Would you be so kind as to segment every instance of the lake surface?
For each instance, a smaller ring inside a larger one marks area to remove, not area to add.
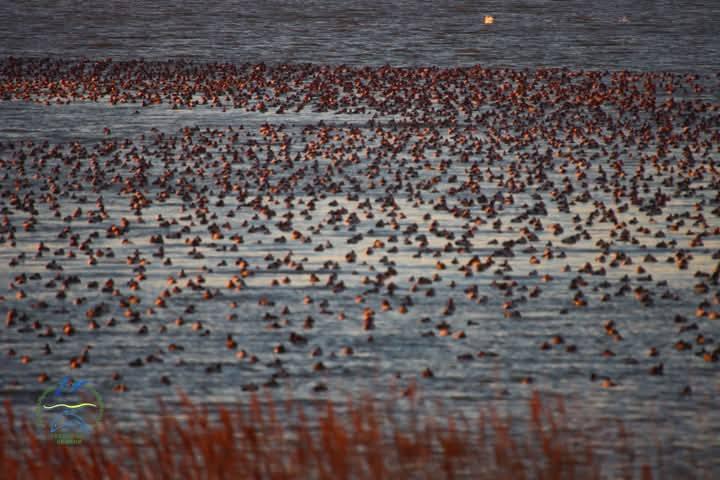
[[[513,67],[564,66],[579,69],[701,70],[716,71],[720,65],[720,44],[717,40],[717,26],[720,22],[720,5],[711,1],[541,1],[413,2],[403,1],[335,2],[266,2],[222,1],[218,2],[118,1],[104,3],[65,1],[5,2],[0,12],[0,55],[148,59],[186,58],[201,61],[319,63],[362,65],[424,65],[455,66],[476,64]],[[497,21],[491,26],[482,23],[485,15],[493,15]]]
[[[282,126],[293,154],[302,154],[317,136],[319,121],[336,128],[329,145],[339,147],[351,129],[358,129],[370,148],[383,145],[370,119],[385,125],[408,118],[379,112],[251,111],[246,108],[179,108],[81,101],[60,105],[13,100],[0,102],[0,142],[15,144],[1,148],[3,190],[40,195],[46,184],[30,167],[23,175],[30,183],[17,187],[14,160],[22,142],[49,143],[70,154],[73,141],[94,152],[107,139],[131,141],[117,152],[131,156],[133,146],[151,161],[144,195],[155,200],[162,189],[155,184],[172,157],[198,189],[207,188],[207,204],[226,234],[215,241],[196,216],[198,204],[173,197],[166,202],[154,201],[137,219],[119,185],[95,193],[88,188],[59,196],[60,217],[45,204],[38,205],[36,228],[22,231],[28,212],[16,210],[5,195],[2,202],[17,229],[15,246],[6,238],[0,253],[0,314],[14,308],[29,317],[0,331],[0,393],[28,412],[44,387],[35,378],[44,371],[54,381],[65,375],[84,376],[99,387],[113,416],[128,423],[156,408],[155,400],[182,388],[201,402],[228,404],[247,397],[242,386],[265,384],[275,373],[279,393],[306,400],[329,397],[338,400],[372,390],[385,397],[418,381],[423,395],[472,416],[478,405],[492,399],[520,416],[532,389],[564,395],[577,411],[594,419],[599,430],[612,428],[604,419],[620,418],[647,452],[659,448],[667,458],[680,451],[679,467],[697,460],[720,467],[719,365],[673,347],[680,338],[699,350],[698,334],[720,342],[720,321],[694,317],[701,300],[717,311],[717,285],[698,297],[696,272],[717,268],[718,234],[706,236],[701,246],[689,246],[700,227],[686,216],[668,219],[666,215],[696,213],[695,204],[702,203],[709,230],[717,226],[717,175],[710,167],[718,162],[716,110],[699,114],[709,125],[710,153],[697,161],[708,171],[685,192],[676,192],[658,217],[633,204],[622,216],[637,242],[616,246],[633,260],[600,276],[583,274],[588,307],[576,308],[569,284],[586,262],[600,267],[598,239],[611,240],[612,222],[585,225],[587,236],[571,243],[561,243],[595,207],[579,200],[564,212],[547,190],[519,192],[487,222],[475,228],[471,251],[443,253],[449,238],[429,229],[432,221],[457,238],[468,231],[467,219],[432,206],[442,196],[454,198],[446,179],[456,174],[462,182],[469,173],[452,148],[457,133],[436,124],[443,146],[436,157],[456,160],[448,169],[418,168],[404,181],[418,184],[440,178],[421,203],[398,188],[396,210],[383,204],[387,187],[410,172],[403,167],[367,170],[368,156],[358,149],[361,163],[332,174],[347,185],[362,178],[362,195],[352,200],[346,191],[316,196],[302,190],[319,178],[310,174],[291,191],[269,197],[256,185],[248,186],[248,201],[258,194],[277,214],[268,220],[246,202],[213,194],[222,167],[211,162],[222,157],[232,125],[241,152],[258,141],[265,161],[280,155],[279,145],[262,136],[262,125]],[[566,67],[572,70],[629,70],[696,74],[702,93],[686,88],[676,95],[718,107],[720,60],[720,6],[715,2],[446,2],[429,5],[413,2],[162,2],[30,2],[7,2],[0,10],[0,57],[168,61],[369,66],[469,66],[534,70],[539,67]],[[497,258],[493,267],[470,278],[457,269],[475,255],[486,259],[506,241],[518,239],[523,222],[512,222],[540,197],[548,206],[544,227],[557,223],[563,234],[538,229],[537,257],[551,241],[553,257],[531,265],[524,245],[515,245],[515,257]],[[89,266],[84,252],[67,259],[68,239],[58,236],[68,224],[83,239],[98,230],[92,249],[112,249],[114,257],[96,255],[97,265]],[[87,285],[109,279],[139,300],[140,322],[130,323],[116,297]],[[182,128],[199,127],[191,136],[198,143],[214,137],[201,161],[206,177],[192,172],[200,166],[183,157]],[[56,298],[57,289],[42,286],[56,274],[46,268],[53,258],[63,265],[62,275],[77,275],[81,283],[68,285],[66,300]],[[481,167],[499,176],[532,147],[524,149],[499,148],[499,161]],[[657,145],[651,143],[623,150],[624,172],[637,173],[639,158]],[[677,249],[657,244],[674,240],[693,255],[688,270],[666,261]],[[652,305],[642,306],[632,293],[614,295],[623,284],[656,290]],[[184,290],[148,314],[172,274]],[[179,231],[188,228],[163,246],[173,266],[164,266],[150,237]],[[397,292],[373,291],[375,277],[392,265]],[[49,156],[44,174],[57,165],[58,183],[73,184],[76,173]],[[644,177],[647,198],[673,175],[665,171]],[[239,273],[239,257],[250,265],[244,288],[227,289],[227,281]],[[467,338],[425,336],[444,320]],[[294,228],[313,239],[305,244],[277,225],[292,212]],[[227,334],[259,361],[238,360],[225,343]],[[133,226],[122,236],[106,239],[106,230],[125,216]],[[87,309],[105,302],[97,331],[87,328]],[[548,180],[559,186],[578,169],[547,169]],[[485,197],[509,193],[492,177],[481,182]],[[44,339],[26,327],[34,320],[53,327],[56,335]],[[232,165],[233,175],[252,179],[260,164]],[[588,181],[597,179],[596,167],[612,163],[601,154],[589,160]],[[87,216],[101,196],[109,216],[96,222]],[[90,344],[89,362],[74,370],[68,362]],[[376,310],[375,329],[364,331],[362,319],[367,306]],[[106,167],[125,178],[135,175],[133,162]],[[613,203],[612,190],[593,189],[593,202]],[[324,286],[334,271],[347,288],[336,293]],[[137,252],[149,262],[144,273],[126,261]],[[41,276],[19,287],[15,278],[22,272]],[[146,275],[139,290],[130,292],[127,285],[140,273]],[[623,340],[607,335],[606,321],[613,320]],[[485,303],[467,297],[464,290],[474,284]],[[291,331],[308,337],[309,345],[290,343]],[[68,320],[78,331],[58,344]],[[129,361],[150,356],[161,359],[130,368]],[[407,295],[414,299],[406,314],[397,311]],[[203,277],[203,289],[193,290],[186,281]],[[180,223],[159,228],[158,214]],[[450,296],[457,304],[449,316],[443,312]],[[649,369],[663,362],[663,375],[648,375]],[[278,181],[287,175],[278,166],[269,176]],[[487,143],[492,137],[481,128],[473,134]],[[204,290],[223,292],[211,300],[202,300]],[[392,234],[398,235],[397,251],[388,254]],[[157,140],[159,132],[178,141],[172,145]],[[344,222],[351,211],[357,211],[360,223]],[[564,343],[539,349],[560,334]],[[605,376],[617,383],[612,389],[600,387]],[[28,306],[40,300],[49,304],[43,311]],[[345,262],[351,249],[358,255],[353,266]],[[84,212],[75,220],[64,219],[79,207]],[[321,169],[333,164],[332,158],[319,157]],[[527,296],[534,286],[543,291],[536,299]],[[506,311],[521,310],[521,318],[507,318]],[[651,346],[660,350],[660,358],[646,355]],[[685,144],[668,153],[680,159]],[[382,313],[381,300],[389,300],[392,309]],[[423,378],[420,373],[429,366],[435,377]],[[496,284],[518,282],[509,292]],[[494,15],[495,24],[484,25],[484,15]],[[471,215],[484,215],[481,205],[474,205]],[[39,241],[50,249],[36,257]],[[412,153],[405,148],[398,157],[409,161]],[[233,233],[244,237],[233,251]],[[319,382],[329,387],[326,393],[313,390]],[[313,197],[313,211],[299,214]],[[320,357],[309,356],[314,346],[323,349]],[[112,391],[120,382],[128,387],[125,393]],[[110,316],[118,320],[115,327],[103,326]],[[21,354],[33,357],[26,366],[19,362]],[[52,347],[52,355],[41,354],[45,342]],[[306,317],[314,318],[313,329],[304,328]],[[203,242],[194,246],[186,242],[197,235]],[[313,369],[318,360],[327,368],[322,373]],[[693,387],[691,396],[680,394],[685,385]],[[542,151],[549,146],[540,140],[533,144]],[[339,222],[333,211],[346,207]],[[642,262],[650,253],[659,263]],[[420,231],[402,234],[415,223]],[[169,343],[185,347],[170,353]],[[281,342],[287,353],[272,351]],[[613,122],[622,115],[608,109]],[[683,217],[683,227],[668,230]],[[427,234],[427,246],[415,237]],[[101,164],[113,156],[100,153]],[[16,298],[18,287],[28,298]],[[690,319],[678,324],[676,314]]]

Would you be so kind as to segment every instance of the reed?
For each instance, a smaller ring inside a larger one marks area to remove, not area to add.
[[[481,409],[475,420],[445,413],[437,414],[420,413],[416,403],[399,413],[391,406],[369,397],[339,405],[326,401],[308,406],[292,400],[280,402],[253,394],[248,403],[230,408],[201,406],[182,396],[173,415],[163,403],[159,405],[160,415],[147,418],[143,429],[122,432],[109,420],[81,446],[61,446],[44,439],[29,421],[15,418],[11,404],[5,401],[5,415],[0,425],[0,467],[4,478],[83,479],[105,478],[176,479],[290,479],[307,478],[335,480],[350,479],[418,478],[527,479],[594,479],[607,476],[607,459],[625,459],[618,474],[623,478],[652,479],[652,467],[646,462],[639,463],[622,428],[617,431],[616,451],[598,455],[590,434],[572,430],[562,399],[548,400],[535,393],[529,401],[527,418],[515,419],[499,414],[493,406]]]

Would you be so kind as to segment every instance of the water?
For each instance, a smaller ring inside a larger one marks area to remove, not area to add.
[[[720,44],[717,40],[717,26],[720,22],[720,5],[711,1],[550,1],[420,2],[398,1],[340,2],[248,2],[240,1],[202,2],[197,1],[175,2],[163,0],[155,2],[119,1],[102,3],[64,0],[60,1],[5,2],[0,12],[0,55],[28,56],[142,58],[149,59],[187,58],[200,61],[322,63],[361,65],[427,65],[450,66],[477,64],[518,68],[545,66],[566,66],[577,69],[639,69],[643,70],[716,71],[720,65]],[[484,15],[496,17],[494,25],[483,25]]]
[[[24,212],[14,214],[18,245],[0,250],[0,314],[14,307],[60,332],[64,323],[71,320],[79,332],[63,344],[48,338],[54,355],[42,356],[39,348],[47,342],[16,327],[1,330],[0,391],[20,409],[32,407],[42,387],[34,378],[43,371],[55,380],[66,374],[90,378],[105,395],[108,408],[120,421],[133,422],[138,416],[155,410],[155,399],[181,388],[202,402],[231,403],[246,397],[241,385],[264,383],[277,368],[266,364],[280,357],[289,376],[278,378],[281,393],[304,399],[329,397],[338,400],[372,390],[385,397],[417,380],[428,400],[440,400],[469,415],[486,400],[497,399],[512,413],[524,413],[531,388],[563,394],[577,409],[602,425],[604,418],[622,418],[644,449],[655,449],[654,438],[663,438],[663,451],[720,459],[717,365],[672,348],[678,337],[693,342],[698,333],[720,340],[720,322],[692,318],[699,299],[692,291],[697,270],[712,271],[720,242],[717,235],[706,237],[686,271],[664,261],[674,250],[657,247],[653,233],[668,226],[665,214],[689,212],[699,200],[715,209],[713,187],[674,197],[660,218],[652,219],[633,206],[623,218],[640,220],[630,229],[640,243],[621,245],[635,263],[608,271],[607,277],[585,276],[589,308],[574,309],[568,283],[586,261],[597,267],[597,239],[607,238],[612,225],[598,223],[586,229],[593,237],[567,246],[558,240],[574,231],[573,215],[560,213],[546,191],[540,193],[551,209],[543,224],[561,223],[564,236],[540,231],[539,256],[547,240],[567,256],[530,266],[527,253],[509,259],[508,280],[543,289],[539,297],[519,306],[522,319],[504,318],[502,304],[508,300],[491,282],[504,280],[491,269],[467,280],[454,264],[440,271],[431,252],[417,258],[415,235],[399,235],[398,252],[390,256],[398,271],[395,297],[367,292],[364,305],[354,300],[372,287],[360,281],[387,268],[378,261],[387,251],[366,252],[376,239],[386,241],[391,229],[375,226],[378,219],[399,221],[399,232],[416,222],[428,236],[430,248],[441,249],[448,240],[428,234],[427,205],[416,205],[402,194],[395,195],[404,218],[393,217],[374,204],[374,218],[367,218],[359,201],[384,197],[384,189],[377,184],[356,200],[333,194],[318,200],[311,219],[296,216],[293,227],[306,233],[324,222],[324,230],[312,234],[313,243],[276,243],[278,219],[289,210],[265,197],[278,215],[271,221],[253,218],[248,206],[229,198],[212,212],[245,238],[237,252],[228,253],[230,233],[211,247],[206,225],[181,220],[191,233],[164,245],[174,267],[163,267],[147,239],[161,230],[154,217],[181,218],[195,211],[176,198],[143,210],[144,224],[136,221],[117,185],[102,192],[85,192],[86,199],[61,197],[61,218],[54,218],[46,205],[39,206],[38,229],[23,233]],[[148,60],[188,59],[197,62],[245,62],[415,66],[561,67],[577,70],[620,69],[698,73],[707,90],[702,95],[682,94],[717,104],[718,92],[720,6],[712,2],[452,2],[428,5],[410,2],[271,2],[114,2],[110,4],[62,1],[6,3],[0,11],[0,56]],[[261,124],[284,125],[296,154],[315,136],[302,128],[319,123],[359,128],[371,146],[379,144],[367,122],[376,113],[266,113],[198,107],[192,110],[85,102],[57,106],[7,100],[0,103],[0,142],[29,140],[67,146],[77,140],[91,150],[106,138],[127,138],[151,151],[153,180],[163,172],[152,129],[179,137],[183,126],[217,129],[244,126],[239,143],[260,139]],[[169,307],[130,325],[116,299],[85,286],[112,277],[124,288],[135,273],[125,260],[137,249],[152,262],[137,296],[143,313],[167,287],[167,277],[184,267],[190,279],[202,273],[209,288],[222,290],[222,296],[207,302],[189,288],[168,300]],[[110,218],[92,225],[83,217],[71,223],[82,238],[99,228],[93,248],[112,248],[116,256],[89,267],[82,253],[73,261],[51,254],[68,243],[57,237],[75,207],[92,210],[101,193]],[[656,298],[652,307],[642,308],[632,295],[611,296],[628,274],[633,288],[666,280],[678,300]],[[41,285],[53,276],[44,267],[54,257],[81,280],[62,302]],[[388,298],[396,309],[418,276],[440,275],[431,298],[421,286],[408,313],[378,312],[381,299]],[[472,255],[488,256],[499,247],[490,241],[518,239],[518,231],[498,233],[487,223],[476,230]],[[446,297],[454,297],[457,311],[446,319],[468,337],[460,340],[420,336],[441,321]],[[84,312],[102,300],[112,307],[97,323],[115,316],[119,326],[89,331]],[[258,270],[238,292],[224,289],[240,256]],[[337,230],[328,223],[334,200],[358,214],[362,222],[353,230],[343,223]],[[534,199],[528,194],[516,194],[514,203],[497,212],[505,227]],[[441,227],[459,235],[466,231],[466,221],[444,211],[430,211]],[[329,260],[343,264],[338,276],[349,288],[337,295],[322,287],[332,271],[323,264]],[[267,270],[269,252],[281,259],[290,251],[305,271]],[[42,278],[23,287],[30,298],[18,301],[10,284],[19,272],[40,273]],[[132,220],[127,243],[103,237],[106,229],[122,217]],[[239,362],[223,344],[228,333],[260,363]],[[539,345],[560,333],[579,353],[565,354],[563,346],[540,352]],[[185,237],[204,236],[203,259],[191,259]],[[366,305],[377,310],[376,330],[363,332],[361,318]],[[74,371],[67,361],[91,344],[90,363]],[[688,246],[692,221],[664,239]],[[683,314],[701,327],[680,335],[673,315]],[[132,369],[127,361],[156,353],[164,361]],[[603,323],[612,318],[625,339],[618,343],[604,333]],[[606,390],[588,379],[591,373],[613,378],[619,386]],[[310,337],[309,346],[294,347],[287,340],[291,330]],[[458,362],[458,354],[495,351],[499,356]],[[519,153],[507,151],[492,170],[499,175]],[[463,289],[476,283],[485,305],[466,299]],[[626,172],[634,172],[640,152],[631,148],[625,154]],[[9,346],[33,359],[27,366],[4,355]],[[318,180],[311,174],[297,185],[295,203],[308,200],[301,188]],[[120,372],[129,391],[113,392],[112,372]],[[268,330],[267,312],[293,324]],[[255,168],[247,164],[232,167],[240,178],[253,176]],[[6,163],[2,189],[13,189],[14,173]],[[198,319],[212,332],[203,338],[189,326]],[[41,299],[51,304],[43,313],[29,309],[28,304]],[[271,228],[271,235],[249,231],[245,221]],[[670,175],[666,172],[648,180],[650,193]],[[366,171],[356,165],[343,174],[365,180]],[[441,260],[467,262],[472,254],[448,254]],[[24,188],[37,194],[44,181],[40,175]],[[586,216],[593,205],[576,204],[571,213]],[[456,163],[445,175],[467,175],[464,165]],[[359,253],[355,267],[344,264],[349,249]],[[431,202],[451,186],[442,183],[426,199]],[[593,191],[595,200],[612,203],[610,192]],[[635,268],[643,266],[654,279],[644,284]],[[663,361],[663,376],[648,376],[648,369]],[[439,172],[421,169],[417,180],[431,180]],[[51,249],[40,258],[33,258],[39,241]],[[309,314],[316,322],[313,330],[303,330],[303,319]],[[265,294],[277,303],[270,309],[257,304]],[[8,263],[22,251],[27,259],[12,269]],[[491,197],[499,188],[488,180],[482,192]],[[292,283],[271,288],[270,281],[288,276]],[[651,345],[662,351],[659,360],[645,356]],[[424,380],[418,374],[430,365],[436,377]],[[283,342],[290,352],[277,356],[271,349]],[[185,346],[184,352],[166,352],[170,342]],[[329,385],[328,393],[312,392],[318,381]],[[323,348],[323,357],[310,358],[310,346]],[[208,375],[206,367],[221,363],[223,372]],[[379,175],[392,183],[395,171],[389,167]],[[648,252],[659,258],[658,264],[641,263]],[[313,248],[328,240],[334,247],[318,253]],[[314,373],[312,365],[321,359],[328,370]],[[346,243],[357,232],[365,235],[358,245]],[[313,270],[322,280],[314,287],[307,279]],[[692,397],[679,395],[684,385],[693,385]],[[553,170],[549,178],[559,186],[563,175]],[[215,160],[221,155],[222,142],[210,150]],[[142,323],[150,327],[147,336],[135,334]],[[339,353],[345,345],[356,352],[347,358]],[[617,353],[613,359],[599,355],[606,348]],[[484,15],[494,15],[494,25],[483,25]],[[130,176],[132,166],[123,166],[116,173]],[[159,383],[162,375],[172,379],[172,388]],[[556,277],[554,282],[540,282],[545,272]],[[520,384],[523,377],[533,377],[533,386]],[[8,149],[0,151],[1,160],[13,157]],[[706,212],[709,224],[717,226],[717,218]],[[649,226],[651,233],[637,233],[638,226]],[[440,129],[444,138],[457,139],[446,129]],[[147,195],[154,198],[159,188],[150,186]],[[179,315],[187,319],[182,327],[174,324]],[[715,149],[704,164],[719,159]],[[214,186],[210,175],[198,184]],[[318,304],[327,299],[329,315]],[[71,180],[63,168],[59,180]],[[612,300],[599,302],[606,290]],[[487,131],[476,135],[487,142]],[[514,291],[511,299],[528,294]],[[196,313],[184,313],[191,303]],[[207,172],[219,170],[208,162]],[[606,279],[613,288],[599,286]]]

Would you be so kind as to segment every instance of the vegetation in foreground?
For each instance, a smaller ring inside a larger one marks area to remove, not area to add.
[[[589,479],[611,477],[653,479],[652,463],[638,459],[622,426],[618,426],[612,452],[599,454],[590,433],[572,431],[563,400],[546,400],[536,393],[530,399],[528,416],[521,420],[501,415],[492,406],[480,411],[477,419],[472,421],[448,414],[420,415],[417,405],[398,415],[394,408],[371,398],[348,402],[346,407],[326,402],[304,407],[296,401],[277,402],[256,396],[245,406],[212,409],[197,405],[183,397],[179,414],[173,415],[162,405],[160,418],[147,420],[146,428],[132,432],[120,431],[109,421],[81,446],[60,446],[45,438],[29,420],[16,420],[10,403],[5,401],[5,416],[0,425],[0,466],[4,478],[82,479],[101,478],[191,479],[248,478],[293,479],[302,478],[334,479],[433,478]]]

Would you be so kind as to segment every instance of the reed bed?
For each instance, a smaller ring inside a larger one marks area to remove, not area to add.
[[[416,403],[399,413],[392,406],[371,398],[350,401],[340,406],[329,401],[305,405],[293,400],[279,401],[253,395],[247,404],[230,407],[203,407],[182,396],[178,410],[161,404],[159,416],[147,418],[144,428],[129,431],[117,429],[113,421],[105,421],[92,437],[79,446],[60,446],[45,438],[30,421],[16,419],[9,401],[5,403],[5,417],[0,423],[0,477],[11,479],[39,478],[68,479],[246,479],[394,479],[403,478],[550,479],[653,478],[650,464],[638,461],[620,425],[612,451],[599,455],[589,434],[571,430],[563,399],[545,399],[535,392],[529,402],[528,416],[517,420],[498,413],[494,406],[484,407],[473,421],[447,413],[434,414],[420,413]]]

